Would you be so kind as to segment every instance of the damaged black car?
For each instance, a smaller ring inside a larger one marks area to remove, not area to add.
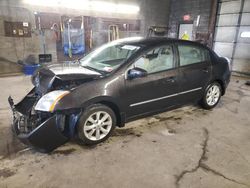
[[[49,152],[76,136],[81,143],[89,145],[97,144],[104,141],[109,137],[116,126],[123,127],[125,123],[133,120],[179,107],[189,103],[199,102],[207,110],[215,107],[224,93],[230,80],[230,65],[228,60],[218,56],[211,50],[205,46],[195,42],[161,38],[131,38],[114,41],[104,45],[77,61],[65,64],[55,64],[40,68],[32,77],[33,88],[19,103],[15,104],[10,96],[9,102],[13,112],[13,131],[22,142],[38,150],[45,152]]]

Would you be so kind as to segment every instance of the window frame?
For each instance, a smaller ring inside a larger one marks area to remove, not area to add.
[[[144,55],[153,50],[159,48],[163,48],[165,46],[170,46],[172,48],[173,56],[173,68],[163,70],[155,72],[149,73],[146,75],[151,75],[160,73],[173,70],[178,68],[178,61],[177,57],[176,48],[174,43],[166,43],[168,44],[163,44],[149,48],[143,52],[135,59],[134,60],[131,64],[129,64],[125,72],[127,76],[129,70],[132,68],[135,68],[135,66],[134,66],[137,61]]]

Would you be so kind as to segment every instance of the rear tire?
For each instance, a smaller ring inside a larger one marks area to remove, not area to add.
[[[90,145],[94,145],[102,142],[109,138],[116,125],[116,118],[115,114],[112,109],[104,105],[100,104],[96,104],[87,108],[79,119],[77,127],[77,135],[79,140],[81,144]]]
[[[201,106],[205,109],[209,109],[207,110],[214,108],[219,102],[221,97],[222,91],[221,85],[218,82],[214,82],[210,84],[205,91],[203,97],[201,101]]]

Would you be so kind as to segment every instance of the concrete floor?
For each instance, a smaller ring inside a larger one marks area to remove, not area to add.
[[[90,148],[77,145],[73,142],[59,148],[50,154],[42,154],[26,148],[11,136],[9,128],[10,120],[10,112],[6,101],[8,94],[13,94],[14,98],[19,99],[32,87],[28,77],[13,77],[9,78],[0,78],[0,123],[0,169],[0,187],[45,187],[49,188],[80,187],[91,187],[118,188],[137,187],[150,188],[154,187],[171,188],[179,187],[188,188],[241,188],[250,187],[250,87],[245,85],[245,79],[233,77],[227,93],[217,107],[211,111],[206,111],[194,106],[186,107],[130,123],[124,129],[116,129],[113,136],[106,142],[95,147]]]

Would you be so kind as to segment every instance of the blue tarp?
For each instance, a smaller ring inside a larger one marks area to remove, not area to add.
[[[71,49],[72,56],[73,55],[77,55],[84,54],[85,50],[85,46],[83,45],[78,45],[72,44]],[[64,44],[64,53],[65,55],[69,55],[69,44]]]
[[[63,32],[63,47],[64,53],[65,55],[69,55],[69,38],[68,34],[70,34],[71,47],[71,51],[72,55],[77,55],[84,54],[85,50],[85,42],[84,33],[84,29],[74,29],[70,28],[70,33],[69,33],[67,28],[65,28],[65,30]]]
[[[33,73],[34,73],[36,69],[40,67],[40,64],[36,64],[34,65],[24,65],[23,70],[24,74],[27,75],[33,75]]]

